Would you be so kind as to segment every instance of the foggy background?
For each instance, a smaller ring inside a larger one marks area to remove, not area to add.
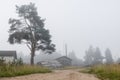
[[[16,45],[11,45],[7,42],[8,38],[8,29],[10,28],[8,24],[8,19],[12,17],[16,17],[15,8],[16,3],[18,5],[27,4],[30,2],[31,2],[35,3],[39,13],[39,16],[46,19],[45,24],[45,28],[49,29],[52,36],[52,40],[55,45],[56,43],[56,50],[57,52],[63,54],[61,55],[65,55],[64,48],[65,44],[69,45],[68,46],[68,52],[74,51],[77,57],[82,59],[85,54],[85,52],[89,47],[91,45],[94,47],[99,47],[102,52],[103,55],[107,47],[108,48],[111,50],[114,59],[116,60],[120,55],[120,29],[120,1],[118,0],[4,0],[0,2],[0,46],[0,50],[16,50],[19,55],[29,55],[30,52],[24,44],[23,45],[19,45],[15,44]]]

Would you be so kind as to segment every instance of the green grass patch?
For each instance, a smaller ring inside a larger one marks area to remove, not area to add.
[[[88,69],[81,71],[83,72],[95,74],[97,75],[97,77],[103,80],[120,80],[120,65],[112,64],[114,65],[100,65],[92,67]]]
[[[38,66],[22,65],[20,66],[12,66],[6,65],[4,66],[0,66],[0,77],[11,77],[18,76],[31,74],[38,73],[48,73],[52,71],[50,69]]]

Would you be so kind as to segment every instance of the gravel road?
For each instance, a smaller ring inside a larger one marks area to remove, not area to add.
[[[0,80],[100,80],[94,76],[94,75],[82,73],[78,72],[78,70],[56,70],[51,73],[41,74],[34,74],[23,76],[14,77],[8,78],[0,78]]]

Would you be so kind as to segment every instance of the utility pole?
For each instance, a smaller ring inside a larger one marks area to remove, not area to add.
[[[67,56],[67,44],[65,44],[65,48],[66,58]]]

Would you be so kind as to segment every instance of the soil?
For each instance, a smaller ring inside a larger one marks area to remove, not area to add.
[[[0,78],[0,80],[100,80],[93,75],[89,74],[81,73],[77,70],[56,70],[51,73],[39,74],[34,74],[23,76],[14,77],[6,78]]]

